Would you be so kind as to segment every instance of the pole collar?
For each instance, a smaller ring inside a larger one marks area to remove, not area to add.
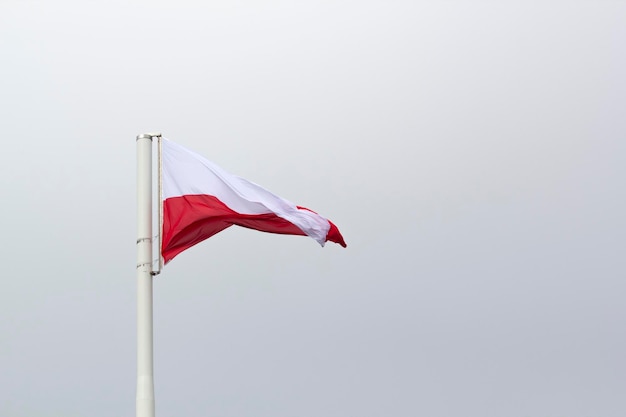
[[[161,137],[161,133],[144,133],[137,136],[136,140],[143,139],[148,139],[152,140],[152,138],[157,137]]]

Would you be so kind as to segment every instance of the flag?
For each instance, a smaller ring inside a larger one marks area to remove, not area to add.
[[[231,226],[236,225],[265,232],[294,235],[308,235],[323,246],[326,241],[335,242],[346,248],[346,244],[338,229],[332,222],[309,209],[295,205],[252,182],[227,172],[207,159],[173,142],[162,138],[162,206],[163,224],[161,253],[165,264],[183,251]]]

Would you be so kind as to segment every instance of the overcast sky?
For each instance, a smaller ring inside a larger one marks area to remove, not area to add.
[[[159,416],[278,417],[591,417],[626,416],[626,162],[626,1],[176,1],[2,1],[0,5],[0,119],[3,149],[0,156],[2,286],[0,290],[0,415],[10,417],[133,416],[135,411],[136,134],[156,131],[292,201],[320,212],[338,225],[348,244],[347,250],[331,243],[322,249],[311,239],[230,228],[176,257],[156,280],[154,288],[156,409]]]

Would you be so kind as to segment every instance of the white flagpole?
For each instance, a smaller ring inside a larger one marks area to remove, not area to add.
[[[136,417],[154,417],[155,413],[154,400],[153,356],[153,308],[152,239],[152,138],[159,135],[149,134],[142,134],[137,136],[137,212],[138,235],[137,240],[137,374]]]

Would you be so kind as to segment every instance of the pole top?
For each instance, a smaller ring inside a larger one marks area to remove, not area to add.
[[[152,140],[153,137],[161,137],[161,133],[160,132],[158,133],[144,133],[137,136],[136,140],[143,139],[148,139]]]

